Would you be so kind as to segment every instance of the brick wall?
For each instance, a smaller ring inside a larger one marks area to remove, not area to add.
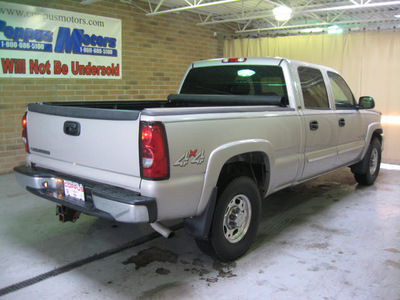
[[[225,27],[208,27],[196,25],[196,20],[190,13],[170,14],[153,17],[146,16],[144,11],[132,5],[112,0],[105,0],[88,5],[82,5],[77,0],[51,1],[32,0],[21,1],[9,1],[10,2],[31,5],[84,13],[122,19],[122,63],[123,71],[121,80],[95,79],[1,79],[0,86],[0,174],[12,172],[13,167],[25,162],[25,153],[21,138],[21,119],[27,104],[40,101],[80,101],[103,100],[150,100],[165,99],[168,94],[176,92],[186,69],[192,61],[223,56],[223,35],[229,33]],[[143,2],[144,9],[148,3]],[[134,0],[136,4],[142,2]],[[213,36],[217,31],[217,37]]]

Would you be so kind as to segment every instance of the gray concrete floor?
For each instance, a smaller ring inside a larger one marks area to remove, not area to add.
[[[174,238],[167,240],[154,233],[148,224],[139,225],[119,224],[83,215],[76,223],[59,223],[55,214],[55,204],[31,195],[18,186],[12,174],[0,176],[0,298],[6,299],[252,299],[400,299],[400,170],[382,169],[375,186],[359,188],[348,168],[277,193],[263,201],[263,216],[257,240],[245,256],[232,263],[220,263],[201,253],[196,247],[194,241],[179,228]]]

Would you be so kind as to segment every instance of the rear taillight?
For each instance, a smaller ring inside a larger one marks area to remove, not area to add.
[[[22,128],[23,126],[22,135],[22,139],[25,146],[25,151],[29,153],[28,139],[27,136],[27,112],[26,112],[23,117],[22,120]]]
[[[168,149],[165,128],[162,122],[141,122],[140,131],[140,149],[141,171],[142,178],[156,180],[167,179],[169,176],[169,170]]]

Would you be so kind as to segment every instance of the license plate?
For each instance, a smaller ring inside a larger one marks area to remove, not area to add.
[[[66,180],[64,180],[64,189],[65,195],[66,197],[70,197],[83,201],[85,201],[84,188],[82,184]]]

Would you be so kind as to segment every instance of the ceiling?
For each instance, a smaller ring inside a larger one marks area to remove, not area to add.
[[[391,1],[383,0],[331,0],[327,1],[319,0],[278,0],[274,1],[266,0],[136,0],[120,0],[120,2],[130,4],[139,8],[150,18],[154,16],[163,15],[185,14],[186,17],[194,18],[198,26],[210,26],[218,24],[223,24],[237,34],[255,37],[266,35],[276,35],[299,34],[314,32],[329,32],[330,27],[335,26],[344,31],[383,30],[400,30],[400,0]],[[292,9],[292,16],[286,21],[277,21],[272,10],[279,6],[285,6]],[[103,0],[81,0],[81,4],[89,4]]]
[[[326,1],[318,0],[273,1],[265,0],[144,0],[137,1],[132,0],[119,0],[140,7],[148,17],[163,15],[184,14],[195,19],[198,26],[210,26],[218,24],[223,24],[233,30],[236,34],[249,36],[293,34],[316,32],[326,32],[330,26],[337,25],[345,31],[378,30],[396,30],[400,28],[400,1],[370,0],[351,0],[347,1],[335,0]],[[283,5],[292,8],[292,17],[286,21],[276,21],[271,9]]]

